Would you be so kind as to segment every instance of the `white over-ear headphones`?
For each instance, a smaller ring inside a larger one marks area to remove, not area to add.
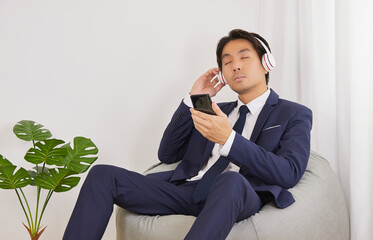
[[[266,52],[262,57],[262,64],[265,69],[269,72],[274,69],[274,68],[276,65],[275,59],[267,47],[259,38],[255,37],[261,44],[265,50]]]

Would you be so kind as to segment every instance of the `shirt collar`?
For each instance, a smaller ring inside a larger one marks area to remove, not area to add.
[[[261,95],[251,101],[247,104],[246,105],[249,109],[251,114],[255,115],[256,113],[262,109],[266,102],[270,94],[270,89],[268,88],[266,92],[265,92]],[[237,108],[238,108],[243,105],[244,105],[238,97],[238,103]]]

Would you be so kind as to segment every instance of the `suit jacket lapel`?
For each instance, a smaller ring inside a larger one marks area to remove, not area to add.
[[[253,142],[255,142],[264,125],[266,121],[273,109],[273,107],[276,103],[277,104],[279,96],[271,89],[271,92],[264,106],[259,115],[255,125],[251,136],[250,139]]]

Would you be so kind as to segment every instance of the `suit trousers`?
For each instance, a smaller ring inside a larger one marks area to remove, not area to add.
[[[226,238],[234,224],[251,216],[261,209],[261,200],[250,184],[239,172],[226,172],[219,175],[216,179],[207,197],[206,201],[196,205],[191,198],[198,181],[186,181],[176,184],[152,178],[118,167],[107,165],[97,165],[92,167],[82,187],[62,240],[94,240],[102,238],[113,210],[113,205],[115,204],[131,212],[148,215],[166,215],[175,214],[192,215],[197,217],[185,239],[202,240],[217,240]]]

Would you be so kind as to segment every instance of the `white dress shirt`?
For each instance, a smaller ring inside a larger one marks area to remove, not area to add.
[[[267,91],[247,104],[245,105],[249,108],[250,112],[247,114],[245,124],[241,135],[246,138],[250,139],[253,129],[256,123],[258,117],[270,94],[270,90],[268,88]],[[235,137],[237,133],[233,130],[230,135],[225,144],[221,145],[216,142],[213,148],[212,154],[205,165],[202,168],[197,175],[190,179],[187,179],[187,181],[193,181],[201,179],[211,166],[218,160],[220,156],[226,157],[229,153]],[[238,104],[229,115],[228,117],[232,128],[239,117],[239,109],[243,104],[238,98]],[[231,162],[224,171],[232,171],[239,172],[240,168],[236,165]],[[188,106],[193,108],[192,104],[189,94],[183,101]]]

